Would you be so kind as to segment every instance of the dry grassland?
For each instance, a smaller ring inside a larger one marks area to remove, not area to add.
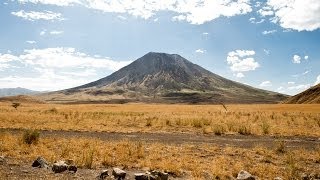
[[[46,104],[22,104],[17,110],[12,107],[10,103],[0,103],[0,128],[18,128],[52,130],[68,130],[118,132],[162,132],[171,133],[175,132],[194,133],[234,134],[236,133],[243,134],[292,136],[299,135],[320,137],[320,105],[286,105],[282,104],[272,105],[227,105],[227,111],[220,105],[159,105],[137,104],[115,105],[68,105]]]
[[[242,168],[248,171],[262,179],[272,179],[279,176],[285,179],[299,179],[301,173],[317,173],[320,166],[320,149],[309,151],[301,149],[293,150],[288,150],[279,145],[274,149],[268,149],[258,146],[252,149],[246,149],[231,147],[220,147],[204,144],[195,145],[189,144],[184,144],[178,145],[170,144],[139,142],[132,142],[125,140],[119,142],[113,141],[106,142],[97,139],[77,138],[60,139],[52,138],[41,138],[37,144],[29,145],[24,144],[21,139],[22,135],[12,135],[4,133],[0,133],[0,155],[3,155],[30,162],[39,156],[45,157],[48,161],[52,162],[56,160],[73,160],[78,167],[89,168],[112,167],[118,166],[127,169],[144,169],[145,167],[164,170],[180,177],[184,177],[190,179],[228,179],[235,176]]]

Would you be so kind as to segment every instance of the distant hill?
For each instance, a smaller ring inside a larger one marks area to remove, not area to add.
[[[23,88],[17,87],[19,88],[4,88],[0,89],[0,97],[10,96],[23,95],[30,95],[40,93],[39,91],[35,91]]]
[[[18,95],[16,96],[12,96],[0,97],[0,102],[10,102],[25,103],[46,103],[40,100],[35,97],[24,95]]]
[[[318,84],[296,95],[289,98],[282,103],[293,104],[320,104],[320,84]]]
[[[171,54],[150,52],[137,60],[108,76],[99,80],[77,87],[69,89],[40,95],[44,100],[51,102],[95,102],[114,103],[137,102],[183,103],[273,103],[277,103],[287,98],[288,96],[274,92],[258,89],[253,87],[229,80],[213,73],[197,65],[192,63],[179,55],[175,54]]]

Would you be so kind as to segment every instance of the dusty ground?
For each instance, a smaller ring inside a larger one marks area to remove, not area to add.
[[[287,148],[294,149],[302,148],[305,149],[314,149],[320,146],[320,137],[294,136],[268,136],[246,135],[225,135],[219,136],[212,134],[205,135],[201,134],[177,133],[122,133],[112,132],[114,133],[104,132],[66,131],[61,130],[40,130],[40,134],[44,137],[69,138],[97,138],[104,141],[128,140],[133,141],[137,141],[156,142],[174,144],[212,144],[225,147],[225,146],[229,146],[243,148],[252,148],[258,146],[262,146],[268,148],[274,148],[278,142],[284,142]],[[26,130],[22,129],[6,129],[0,128],[0,132],[5,132],[15,134],[21,134]]]

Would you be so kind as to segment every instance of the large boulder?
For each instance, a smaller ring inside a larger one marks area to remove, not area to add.
[[[254,180],[257,179],[248,172],[246,171],[242,170],[238,173],[237,180]]]
[[[116,179],[120,180],[125,179],[126,173],[125,171],[119,168],[113,168],[112,174],[115,178]]]
[[[101,174],[97,177],[97,179],[102,180],[106,179],[109,175],[108,172],[108,170],[103,170],[99,173]]]
[[[64,162],[66,161],[57,161],[59,162],[55,162],[52,167],[52,170],[56,173],[60,173],[65,171],[68,170],[68,165]]]
[[[49,166],[48,162],[42,157],[39,157],[33,162],[32,167],[44,168],[48,168]]]

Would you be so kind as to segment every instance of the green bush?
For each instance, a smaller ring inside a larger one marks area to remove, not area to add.
[[[40,132],[37,130],[28,130],[24,132],[23,137],[23,142],[29,145],[33,144],[37,144],[39,140],[40,136]]]

